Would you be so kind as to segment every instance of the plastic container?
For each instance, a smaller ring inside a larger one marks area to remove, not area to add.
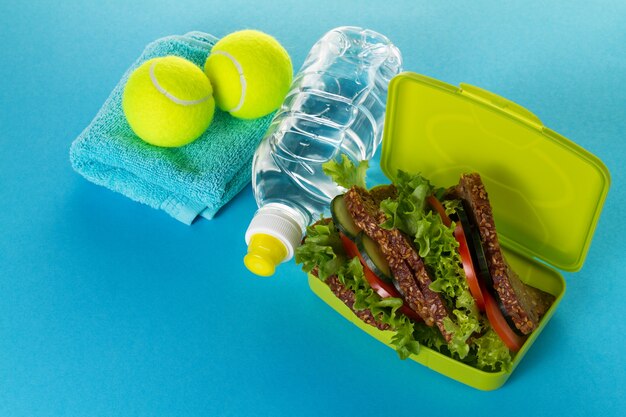
[[[609,171],[599,159],[574,143],[544,126],[536,116],[517,104],[479,88],[464,84],[459,88],[415,73],[404,73],[393,79],[389,88],[388,106],[382,148],[381,169],[392,180],[398,169],[410,172],[420,172],[438,186],[449,186],[457,183],[462,172],[479,171],[488,191],[500,240],[508,261],[523,281],[556,297],[554,303],[514,358],[511,372],[485,372],[459,362],[426,347],[411,359],[453,379],[482,390],[493,390],[504,384],[554,314],[565,292],[565,281],[558,270],[577,271],[582,267],[610,184]],[[377,339],[390,346],[391,332],[379,330],[362,322],[317,278],[309,276],[309,284],[313,291],[332,307],[356,325]]]
[[[244,260],[247,267],[257,275],[272,276],[276,265],[290,259],[301,241],[305,227],[327,212],[331,199],[342,191],[323,172],[321,165],[346,153],[354,162],[370,159],[374,154],[381,140],[389,81],[401,71],[401,57],[397,48],[384,36],[370,30],[353,27],[339,27],[328,32],[313,46],[300,71],[296,75],[282,107],[275,116],[266,135],[255,153],[252,170],[252,185],[259,209],[252,220],[245,236],[248,252]]]

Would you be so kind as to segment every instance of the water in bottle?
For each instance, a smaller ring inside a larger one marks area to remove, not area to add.
[[[345,154],[355,163],[372,157],[381,141],[388,85],[391,78],[400,72],[402,63],[400,52],[385,36],[370,30],[353,27],[339,27],[328,32],[313,46],[300,70],[295,76],[284,103],[277,113],[255,154],[252,170],[252,185],[258,207],[245,236],[249,251],[243,261],[251,271],[259,275],[273,275],[276,265],[292,258],[295,248],[299,245],[306,227],[328,211],[331,199],[343,191],[322,171],[322,165]]]

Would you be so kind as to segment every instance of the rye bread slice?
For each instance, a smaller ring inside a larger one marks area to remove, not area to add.
[[[469,206],[470,210],[468,214],[478,227],[483,248],[487,261],[495,290],[499,296],[506,313],[520,332],[524,334],[530,334],[538,326],[540,319],[546,312],[554,300],[553,296],[523,283],[515,272],[511,269],[502,252],[499,240],[496,231],[492,208],[489,202],[488,194],[478,173],[463,174],[453,193],[456,197],[464,200]]]

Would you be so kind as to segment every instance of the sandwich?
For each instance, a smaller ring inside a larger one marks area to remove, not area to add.
[[[501,248],[487,191],[478,172],[463,174],[457,185],[447,188],[437,188],[420,175],[398,171],[393,184],[375,186],[369,190],[365,188],[365,160],[355,167],[345,155],[340,162],[329,161],[323,168],[345,192],[331,201],[331,216],[321,219],[308,228],[303,243],[296,251],[296,261],[302,265],[303,270],[326,283],[332,292],[364,322],[379,329],[394,332],[392,343],[402,359],[418,353],[422,345],[485,371],[509,370],[514,356],[526,339],[537,327],[554,300],[553,296],[524,283],[508,264]]]

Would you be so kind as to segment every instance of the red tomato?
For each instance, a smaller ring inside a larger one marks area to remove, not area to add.
[[[518,335],[512,330],[504,317],[497,303],[492,296],[486,291],[484,291],[485,305],[486,313],[489,321],[494,330],[507,347],[512,351],[516,352],[520,349],[526,339]]]
[[[339,233],[341,239],[345,250],[349,258],[353,258],[359,256],[359,251],[357,247],[355,242],[352,241],[352,240],[342,233]]]
[[[455,227],[454,235],[459,244],[459,251],[470,292],[475,300],[478,308],[481,312],[485,310],[485,304],[484,299],[473,263],[471,256],[470,250],[468,246],[466,238],[460,220]],[[441,202],[433,195],[432,195],[427,198],[428,204],[439,214],[442,220],[443,224],[450,228],[451,223],[452,223]]]
[[[380,297],[385,298],[390,298],[390,297],[403,299],[402,297],[393,285],[381,279],[367,266],[356,245],[352,240],[342,233],[340,233],[340,237],[344,246],[345,251],[350,258],[358,257],[363,267],[364,275],[370,286]],[[405,303],[398,310],[415,321],[422,321],[421,317]]]
[[[476,274],[464,231],[460,222],[455,227],[454,235],[459,244],[459,251],[462,261],[464,270],[470,291],[470,292],[475,300],[478,308],[481,312],[485,310],[485,303],[479,280]]]
[[[394,297],[400,297],[400,296],[394,286],[382,280],[377,276],[374,273],[366,264],[359,251],[355,242],[342,233],[339,234],[347,254],[350,258],[358,257],[363,267],[365,277],[372,288],[376,292],[383,298]]]
[[[442,219],[443,223],[446,227],[450,227],[450,226],[452,222],[448,215],[446,214],[445,209],[442,204],[434,195],[430,195],[427,199],[428,204],[439,214]]]

